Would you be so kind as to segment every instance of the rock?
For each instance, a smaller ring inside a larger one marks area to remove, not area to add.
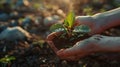
[[[16,26],[18,27],[13,27],[5,29],[5,30],[0,33],[0,40],[12,41],[19,40],[24,40],[26,38],[31,38],[31,36],[28,32],[21,28],[22,27]]]
[[[36,17],[35,21],[35,25],[39,25],[43,23],[41,23],[42,21],[42,17],[40,16],[38,17]]]
[[[4,13],[0,14],[0,21],[7,21],[9,19],[9,15],[5,14],[7,13]]]
[[[27,6],[31,5],[30,4],[29,0],[18,0],[16,4],[16,7]]]
[[[62,9],[58,9],[57,12],[57,14],[63,17],[67,16],[66,15],[63,11]]]
[[[27,17],[23,20],[22,25],[23,26],[29,26],[29,25],[31,22],[31,18],[29,17]]]
[[[18,0],[16,3],[16,7],[23,6],[24,5],[23,0]]]
[[[60,17],[56,15],[52,16],[50,16],[45,18],[44,20],[44,24],[45,26],[49,26],[60,21]]]
[[[13,0],[5,0],[6,3],[10,4],[12,1]]]
[[[13,13],[12,11],[9,15],[11,19],[13,19],[18,20],[21,16],[22,18],[22,14],[15,11]]]
[[[0,25],[0,33],[8,27],[5,25]]]
[[[14,27],[19,25],[19,22],[16,20],[11,20],[10,24],[9,25],[10,27]]]

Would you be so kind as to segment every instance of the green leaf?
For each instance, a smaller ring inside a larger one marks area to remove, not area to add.
[[[17,59],[13,56],[8,57],[9,60],[11,61]]]
[[[68,21],[66,18],[64,21],[64,26],[68,26],[67,27],[69,26]]]
[[[13,56],[6,56],[2,58],[1,57],[0,62],[4,63],[7,63],[12,62],[10,61],[17,59]]]
[[[42,4],[36,3],[32,5],[34,6],[33,7],[36,9],[40,8],[40,5]]]
[[[76,26],[73,31],[73,32],[82,33],[89,33],[91,31],[89,27],[90,26],[84,25],[79,25],[81,26]]]
[[[65,20],[64,21],[64,25],[70,27],[68,28],[72,28],[73,25],[75,20],[75,16],[74,12],[69,12],[69,13]]]
[[[50,27],[50,31],[53,32],[55,32],[64,31],[65,29],[62,24],[57,24],[59,23],[55,24]]]

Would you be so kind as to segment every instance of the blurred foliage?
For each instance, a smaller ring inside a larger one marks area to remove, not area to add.
[[[83,13],[85,13],[87,15],[93,15],[93,8],[91,7],[87,7],[83,9]]]
[[[77,15],[92,15],[96,13],[107,11],[115,8],[120,7],[120,0],[83,0],[85,1],[80,0],[78,1],[74,1],[74,10],[75,10]]]
[[[40,8],[50,9],[56,7],[58,8],[56,9],[62,9],[65,13],[70,11],[71,10],[75,10],[75,13],[79,15],[79,14],[82,15],[92,15],[99,12],[104,12],[104,11],[112,9],[120,6],[120,1],[118,0],[76,0],[78,1],[74,0],[62,0],[60,1],[56,0],[52,0],[48,1],[50,0],[0,0],[0,8],[4,8],[2,4],[2,3],[6,2],[9,3],[12,8],[14,8],[16,6],[17,2],[17,1],[21,2],[23,1],[23,4],[31,3],[30,4],[26,6],[33,7],[34,9],[38,9],[42,10],[40,11],[45,10]]]
[[[43,48],[45,41],[44,40],[40,40],[32,43],[34,45],[32,46],[37,46],[37,45],[41,47],[42,48]]]
[[[6,55],[6,56],[0,59],[0,62],[3,63],[9,63],[17,58],[13,57],[15,56],[10,56]]]
[[[39,9],[41,6],[42,5],[38,3],[34,3],[33,6],[35,9]]]

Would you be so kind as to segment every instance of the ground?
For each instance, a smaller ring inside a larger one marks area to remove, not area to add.
[[[0,44],[1,44],[0,49],[1,53],[0,53],[1,55],[0,56],[1,58],[5,56],[5,55],[14,56],[16,57],[16,60],[12,61],[10,65],[10,67],[118,67],[120,66],[119,62],[120,64],[120,53],[99,53],[90,55],[81,59],[77,61],[70,61],[64,60],[60,60],[57,56],[48,45],[47,43],[43,41],[31,42],[23,41],[9,42],[1,41]],[[3,50],[6,46],[6,50],[3,51]],[[111,32],[110,32],[111,34],[113,33]]]

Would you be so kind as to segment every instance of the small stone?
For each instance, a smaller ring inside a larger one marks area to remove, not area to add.
[[[44,24],[45,26],[49,26],[55,23],[58,23],[60,21],[60,17],[56,15],[52,16],[50,16],[45,18],[44,20]]]
[[[64,59],[61,63],[64,65],[68,64],[67,63],[66,59],[65,61]]]
[[[21,28],[22,27],[16,26],[18,27],[13,27],[5,29],[5,30],[0,33],[0,40],[14,41],[17,40],[24,40],[26,38],[31,38],[31,36],[28,32]]]
[[[23,20],[22,25],[23,26],[28,26],[31,22],[31,18],[29,17],[27,17]]]
[[[7,21],[9,19],[9,15],[8,15],[4,13],[0,14],[0,21]]]

